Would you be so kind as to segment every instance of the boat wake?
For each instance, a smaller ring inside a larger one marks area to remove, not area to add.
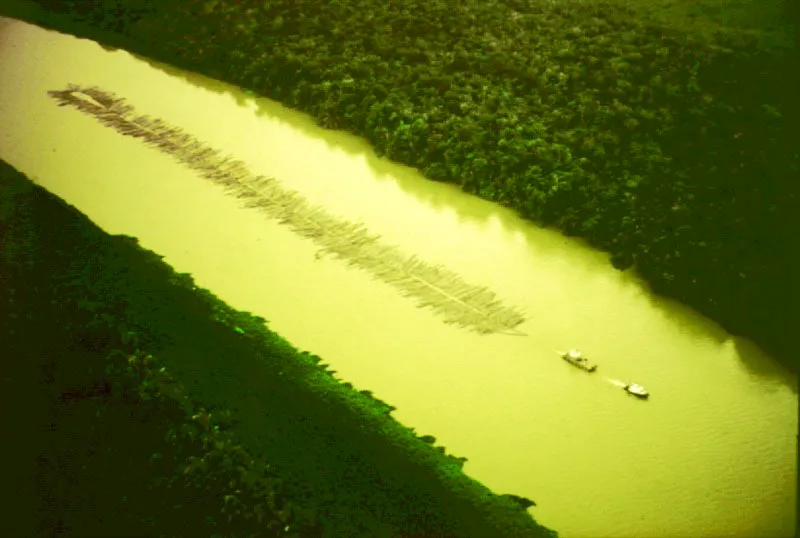
[[[607,381],[612,384],[620,387],[624,388],[628,385],[624,382],[616,379],[606,378]]]

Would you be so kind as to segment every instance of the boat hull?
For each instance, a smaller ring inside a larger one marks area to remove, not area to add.
[[[627,393],[640,399],[649,399],[649,393],[642,388],[634,388],[629,385],[624,387],[624,389]]]
[[[562,355],[562,357],[565,361],[571,364],[588,372],[593,372],[597,369],[597,365],[589,363],[585,358],[577,359],[573,358],[566,354]]]

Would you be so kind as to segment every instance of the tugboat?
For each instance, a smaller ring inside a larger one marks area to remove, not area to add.
[[[582,356],[581,352],[576,349],[572,349],[567,352],[558,352],[562,357],[565,360],[576,366],[589,372],[593,372],[597,369],[597,364],[591,364],[586,358]]]
[[[636,384],[626,384],[623,389],[630,394],[642,399],[646,399],[649,397],[649,393],[643,386]]]

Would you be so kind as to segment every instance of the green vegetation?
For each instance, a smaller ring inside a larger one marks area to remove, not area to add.
[[[507,206],[539,224],[556,227],[610,253],[612,262],[620,271],[634,266],[655,291],[678,299],[718,321],[731,332],[751,337],[773,354],[796,366],[796,355],[790,354],[791,328],[800,318],[798,300],[785,294],[800,287],[788,261],[800,257],[798,197],[800,154],[797,147],[796,66],[800,64],[788,21],[790,3],[768,2],[751,17],[749,2],[664,2],[581,1],[541,2],[514,0],[461,3],[413,0],[367,2],[263,0],[223,1],[69,0],[60,9],[81,26],[70,30],[236,84],[313,115],[322,126],[348,130],[369,140],[378,153],[421,170],[428,178],[458,184],[466,191]]]
[[[230,308],[208,292],[197,288],[189,275],[176,273],[157,256],[140,248],[133,237],[107,235],[80,214],[0,161],[0,418],[6,433],[2,473],[5,491],[13,494],[2,506],[15,517],[0,518],[0,536],[49,536],[57,533],[78,536],[317,536],[544,537],[556,534],[536,523],[524,509],[533,502],[517,496],[495,494],[460,472],[464,460],[449,454],[430,436],[420,436],[393,420],[391,405],[334,379],[319,357],[300,352],[265,327],[265,320]]]

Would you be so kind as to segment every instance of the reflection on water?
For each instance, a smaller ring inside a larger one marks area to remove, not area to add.
[[[0,156],[87,215],[106,231],[132,235],[235,307],[251,311],[300,348],[321,355],[342,378],[397,407],[394,415],[403,423],[434,436],[453,453],[469,458],[464,470],[493,489],[534,499],[536,519],[569,537],[788,536],[794,527],[797,408],[796,379],[775,369],[768,356],[678,304],[650,295],[632,274],[613,271],[605,255],[552,232],[528,225],[508,211],[379,159],[353,137],[316,128],[308,120],[265,99],[253,99],[225,85],[116,52],[110,53],[96,45],[16,22],[3,25],[0,34]],[[162,153],[108,129],[70,107],[58,107],[45,93],[74,81],[99,86],[242,161],[253,173],[272,178],[337,218],[355,222],[412,256],[445,266],[525,312],[527,320],[518,327],[527,337],[475,334],[442,323],[431,311],[417,308],[389,286],[332,258],[315,258],[315,245],[249,208]],[[592,374],[562,361],[552,350],[579,347],[599,368]],[[653,395],[650,402],[636,401],[618,387],[623,382],[642,383]]]
[[[750,340],[739,338],[733,339],[736,355],[740,362],[755,379],[757,382],[761,383],[765,390],[772,390],[777,391],[782,390],[787,387],[786,380],[793,377],[787,368],[768,356]],[[793,391],[796,397],[798,391],[798,387],[796,383],[787,384]]]

